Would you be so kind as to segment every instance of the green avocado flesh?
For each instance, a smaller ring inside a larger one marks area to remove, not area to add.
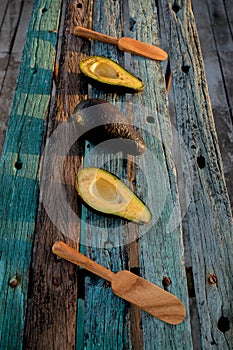
[[[84,202],[90,207],[99,212],[116,216],[135,222],[148,224],[151,220],[151,214],[149,210],[141,200],[117,177],[109,172],[100,168],[88,167],[79,171],[76,178],[76,190]]]
[[[92,56],[85,59],[80,62],[80,68],[82,72],[90,78],[100,83],[105,84],[109,86],[116,86],[124,88],[138,92],[143,91],[144,87],[144,83],[138,78],[126,70],[117,63],[109,58],[97,56]]]

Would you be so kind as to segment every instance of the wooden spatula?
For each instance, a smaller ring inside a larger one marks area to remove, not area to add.
[[[54,243],[52,249],[53,253],[75,264],[83,267],[111,283],[112,290],[115,294],[140,308],[159,319],[170,324],[178,324],[182,322],[185,316],[186,312],[184,305],[178,298],[159,287],[140,277],[126,270],[122,270],[116,274],[83,255],[74,249],[62,242],[59,241]]]
[[[160,48],[156,46],[139,41],[131,38],[123,37],[118,39],[118,38],[90,30],[84,27],[76,26],[73,32],[75,35],[92,39],[118,46],[121,51],[130,52],[130,53],[145,57],[156,60],[166,60],[168,56],[166,52]]]

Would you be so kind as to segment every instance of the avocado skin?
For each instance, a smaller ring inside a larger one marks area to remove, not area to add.
[[[80,67],[81,71],[86,77],[89,83],[94,87],[102,90],[109,93],[110,92],[119,94],[119,95],[127,93],[133,93],[142,92],[144,89],[144,84],[142,80],[134,75],[124,68],[118,63],[109,58],[102,56],[92,56],[87,58],[80,62]],[[105,81],[101,81],[95,78],[91,77],[83,66],[83,63],[93,58],[100,60],[103,59],[109,61],[110,65],[112,61],[115,64],[122,70],[127,74],[132,77],[137,79],[141,83],[141,87],[138,89],[132,86],[112,84],[107,79],[109,78],[105,78]]]
[[[100,90],[104,92],[105,93],[116,93],[116,94],[121,96],[127,94],[127,93],[130,94],[139,93],[143,91],[142,89],[140,90],[134,89],[128,86],[111,85],[111,84],[101,82],[90,77],[86,75],[85,74],[86,80],[87,84],[88,83],[98,90]]]
[[[95,145],[108,140],[114,139],[116,141],[108,143],[112,151],[117,152],[121,151],[121,152],[133,155],[141,155],[146,150],[146,144],[141,136],[132,125],[128,124],[126,119],[122,113],[112,104],[104,100],[93,98],[81,102],[74,108],[73,117],[77,117],[77,121],[82,128],[89,130],[84,133],[83,137]],[[96,126],[96,118],[98,120],[99,126]]]

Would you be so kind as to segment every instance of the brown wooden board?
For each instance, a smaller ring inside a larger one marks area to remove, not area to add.
[[[31,268],[30,291],[28,302],[27,317],[24,338],[24,349],[31,349],[72,349],[79,341],[76,337],[76,322],[78,297],[82,298],[82,294],[78,286],[78,278],[77,269],[72,265],[56,259],[51,250],[52,244],[57,240],[63,240],[77,247],[79,240],[79,225],[71,223],[69,232],[67,232],[68,237],[60,232],[55,222],[50,219],[50,211],[47,204],[46,211],[42,202],[38,209],[38,217],[35,234],[33,259]],[[86,89],[79,78],[78,63],[82,56],[81,50],[88,50],[88,46],[80,39],[72,35],[72,26],[77,25],[89,25],[90,3],[86,1],[69,1],[65,9],[64,25],[61,30],[62,41],[58,76],[55,77],[57,87],[54,105],[52,104],[48,120],[48,126],[47,143],[55,128],[70,116],[77,102],[86,95]],[[77,203],[77,198],[74,188],[75,175],[80,162],[82,152],[76,145],[70,151],[65,161],[64,183],[69,205],[78,213]],[[61,205],[55,200],[57,189],[55,184],[54,197],[47,198],[52,208]],[[60,156],[54,148],[54,157],[50,160],[55,163]],[[42,180],[40,189],[42,198],[46,188]]]

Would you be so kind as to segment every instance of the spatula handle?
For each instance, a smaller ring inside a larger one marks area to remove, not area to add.
[[[76,26],[74,29],[73,33],[77,36],[79,36],[91,39],[96,40],[114,45],[118,45],[118,40],[116,37],[108,36],[110,35],[100,33],[80,26]]]
[[[76,250],[64,243],[60,241],[58,241],[53,244],[52,248],[52,252],[60,257],[69,261],[90,271],[102,278],[110,282],[111,282],[115,275],[113,272],[100,265],[87,257],[80,253]]]

